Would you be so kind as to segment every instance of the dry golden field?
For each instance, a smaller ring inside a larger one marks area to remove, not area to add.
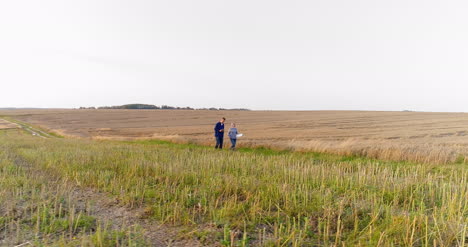
[[[347,111],[196,111],[174,110],[12,110],[0,111],[0,115],[7,116],[57,133],[65,136],[96,139],[160,139],[178,142],[193,142],[210,145],[213,141],[213,126],[222,115],[227,118],[227,128],[231,122],[237,122],[239,131],[245,135],[238,143],[244,146],[264,146],[285,149],[318,151],[349,155],[362,155],[370,157],[393,160],[405,160],[423,162],[444,162],[463,161],[468,154],[468,114],[462,113],[383,112]]]

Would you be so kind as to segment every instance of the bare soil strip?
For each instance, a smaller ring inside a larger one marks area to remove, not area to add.
[[[207,246],[200,244],[197,240],[188,238],[184,239],[177,234],[184,230],[179,227],[171,227],[160,224],[152,219],[145,218],[144,208],[130,208],[121,204],[115,199],[105,193],[95,191],[88,188],[79,187],[71,183],[67,183],[66,187],[69,187],[71,202],[74,206],[76,213],[87,211],[92,216],[96,218],[98,222],[106,224],[110,229],[115,230],[136,227],[143,229],[143,234],[146,241],[152,246],[160,247],[164,246],[185,247]],[[34,166],[18,156],[14,163],[24,169],[33,171],[34,174],[44,181],[48,181],[49,186],[58,186],[53,183],[63,183],[60,178],[54,177],[49,173]],[[8,243],[9,239],[0,239],[0,246],[4,243]],[[30,245],[30,242],[25,242],[24,244]]]
[[[0,130],[3,129],[15,129],[20,127],[17,125],[18,124],[12,123],[3,119],[0,119]]]
[[[125,206],[120,205],[118,201],[109,197],[109,196],[104,193],[94,191],[90,189],[76,187],[72,192],[72,196],[76,202],[77,208],[84,210],[88,204],[91,204],[91,214],[102,222],[109,222],[111,223],[110,227],[114,229],[120,229],[124,227],[129,227],[138,226],[144,229],[144,235],[146,240],[150,242],[152,246],[182,246],[190,247],[203,246],[196,241],[191,239],[185,240],[176,240],[177,236],[177,232],[181,230],[174,227],[168,227],[158,223],[150,219],[145,219],[144,209],[142,208],[131,209]]]

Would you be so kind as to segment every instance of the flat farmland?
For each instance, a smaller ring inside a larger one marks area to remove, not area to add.
[[[7,116],[54,132],[67,137],[120,140],[153,139],[170,140],[176,142],[191,142],[208,145],[213,142],[213,125],[223,116],[227,118],[226,128],[233,122],[237,123],[239,131],[245,135],[239,142],[239,146],[259,146],[293,150],[327,152],[345,155],[358,155],[391,160],[405,160],[421,162],[445,162],[464,161],[468,153],[468,114],[462,113],[384,112],[348,111],[206,111],[166,110],[16,110],[12,111],[1,111],[0,115]]]
[[[468,241],[468,181],[465,134],[466,114],[393,112],[269,112],[129,110],[30,110],[1,112],[0,118],[16,124],[18,128],[0,130],[0,246],[302,246],[465,246]],[[225,116],[229,123],[235,121],[246,136],[239,141],[244,147],[234,152],[191,143],[213,144],[212,127],[221,116]],[[252,147],[260,146],[299,151],[287,152]],[[59,133],[68,138],[62,138],[47,131]],[[158,141],[164,138],[173,142]]]

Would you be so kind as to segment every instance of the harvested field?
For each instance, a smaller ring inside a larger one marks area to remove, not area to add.
[[[55,132],[65,136],[98,139],[160,139],[181,142],[193,142],[210,145],[213,141],[212,127],[221,116],[227,117],[227,127],[232,122],[237,122],[239,130],[246,135],[240,142],[240,146],[264,146],[285,149],[318,151],[349,155],[362,155],[375,158],[394,160],[407,160],[421,162],[433,162],[444,163],[464,160],[468,153],[468,114],[462,113],[383,112],[345,111],[196,111],[174,110],[19,110],[0,112],[0,115],[8,115],[20,120]]]

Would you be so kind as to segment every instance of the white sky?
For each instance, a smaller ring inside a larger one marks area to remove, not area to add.
[[[40,0],[1,0],[0,6],[0,107],[69,107],[115,105],[129,103],[165,104],[179,106],[208,107],[244,107],[254,109],[300,109],[309,110],[332,109],[454,111],[468,111],[468,1],[396,0],[389,1],[367,0],[305,0],[301,1],[257,0],[224,1],[220,0]]]

